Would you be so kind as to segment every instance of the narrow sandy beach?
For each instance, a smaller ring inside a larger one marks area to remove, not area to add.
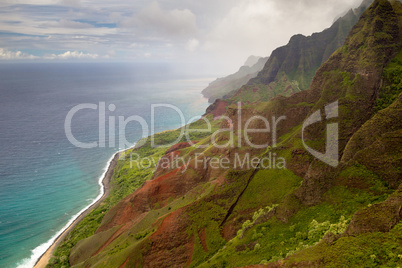
[[[110,181],[113,174],[114,169],[117,163],[120,153],[116,153],[109,166],[107,171],[104,176],[102,182],[104,189],[104,193],[102,197],[95,203],[77,217],[69,227],[61,234],[57,237],[52,246],[48,248],[46,252],[42,255],[36,263],[34,268],[45,268],[52,256],[55,249],[58,245],[75,226],[90,212],[95,208],[109,195],[110,191]]]

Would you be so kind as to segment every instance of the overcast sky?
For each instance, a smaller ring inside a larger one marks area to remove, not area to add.
[[[300,33],[306,35],[321,31],[331,25],[334,19],[352,7],[357,7],[362,0],[183,0],[34,0],[0,0],[0,61],[12,60],[39,61],[61,61],[65,60],[86,61],[163,61],[203,66],[203,68],[219,69],[222,73],[236,71],[245,61],[249,55],[268,56],[274,49],[287,43],[292,35]]]

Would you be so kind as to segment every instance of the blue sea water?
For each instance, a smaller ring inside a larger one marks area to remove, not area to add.
[[[176,74],[165,64],[130,64],[106,63],[102,64],[52,63],[19,63],[17,64],[0,64],[0,267],[31,267],[55,237],[73,217],[97,198],[101,190],[98,181],[107,167],[107,162],[113,154],[124,147],[118,140],[124,134],[119,131],[119,116],[126,118],[136,115],[142,117],[148,124],[147,133],[151,133],[151,104],[168,104],[176,106],[182,111],[186,121],[195,116],[203,114],[208,104],[199,92],[211,81],[207,77],[187,76]],[[79,149],[67,139],[64,126],[66,117],[73,107],[80,104],[88,104],[97,105],[97,109],[84,109],[77,112],[72,119],[72,133],[76,139],[82,142],[99,142],[99,111],[104,102],[106,109],[105,148]],[[177,112],[169,108],[156,108],[155,113],[155,132],[177,128],[183,124]],[[133,144],[143,136],[142,126],[134,121],[127,124],[125,134],[126,140]],[[109,136],[109,124],[111,120],[115,121],[114,128],[116,132],[115,146]],[[111,104],[115,106],[115,110],[109,108]]]

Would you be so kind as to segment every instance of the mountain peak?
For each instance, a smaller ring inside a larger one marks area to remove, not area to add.
[[[262,100],[266,101],[278,95],[288,96],[297,92],[308,89],[317,70],[336,50],[342,46],[349,32],[357,22],[367,6],[372,0],[365,0],[354,12],[351,10],[342,17],[337,20],[330,28],[326,29],[319,33],[315,33],[307,37],[301,34],[294,35],[287,45],[280,47],[273,51],[269,59],[262,70],[243,87],[226,95],[234,102],[240,101],[253,102]]]
[[[251,67],[257,63],[262,57],[258,56],[251,55],[251,57],[250,55],[246,61],[243,66],[246,66]]]

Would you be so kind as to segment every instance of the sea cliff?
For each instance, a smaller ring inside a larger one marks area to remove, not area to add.
[[[313,267],[394,266],[402,264],[401,183],[402,149],[402,90],[400,77],[402,73],[402,4],[398,1],[375,0],[361,15],[336,51],[324,57],[312,74],[311,83],[302,83],[308,88],[292,94],[250,101],[239,99],[219,103],[209,109],[204,118],[181,129],[156,134],[141,141],[117,161],[110,183],[110,195],[105,199],[70,231],[56,249],[47,267],[291,267]],[[325,152],[333,149],[332,162],[310,152]],[[336,128],[337,139],[331,139],[328,133]],[[257,77],[266,77],[272,68],[268,68],[267,73],[260,73]],[[174,143],[164,147],[152,146],[170,143]],[[263,79],[257,83],[272,83]],[[293,41],[305,38],[294,36]],[[247,96],[258,91],[251,90]],[[219,106],[219,113],[213,108]],[[226,165],[220,164],[224,158]]]

